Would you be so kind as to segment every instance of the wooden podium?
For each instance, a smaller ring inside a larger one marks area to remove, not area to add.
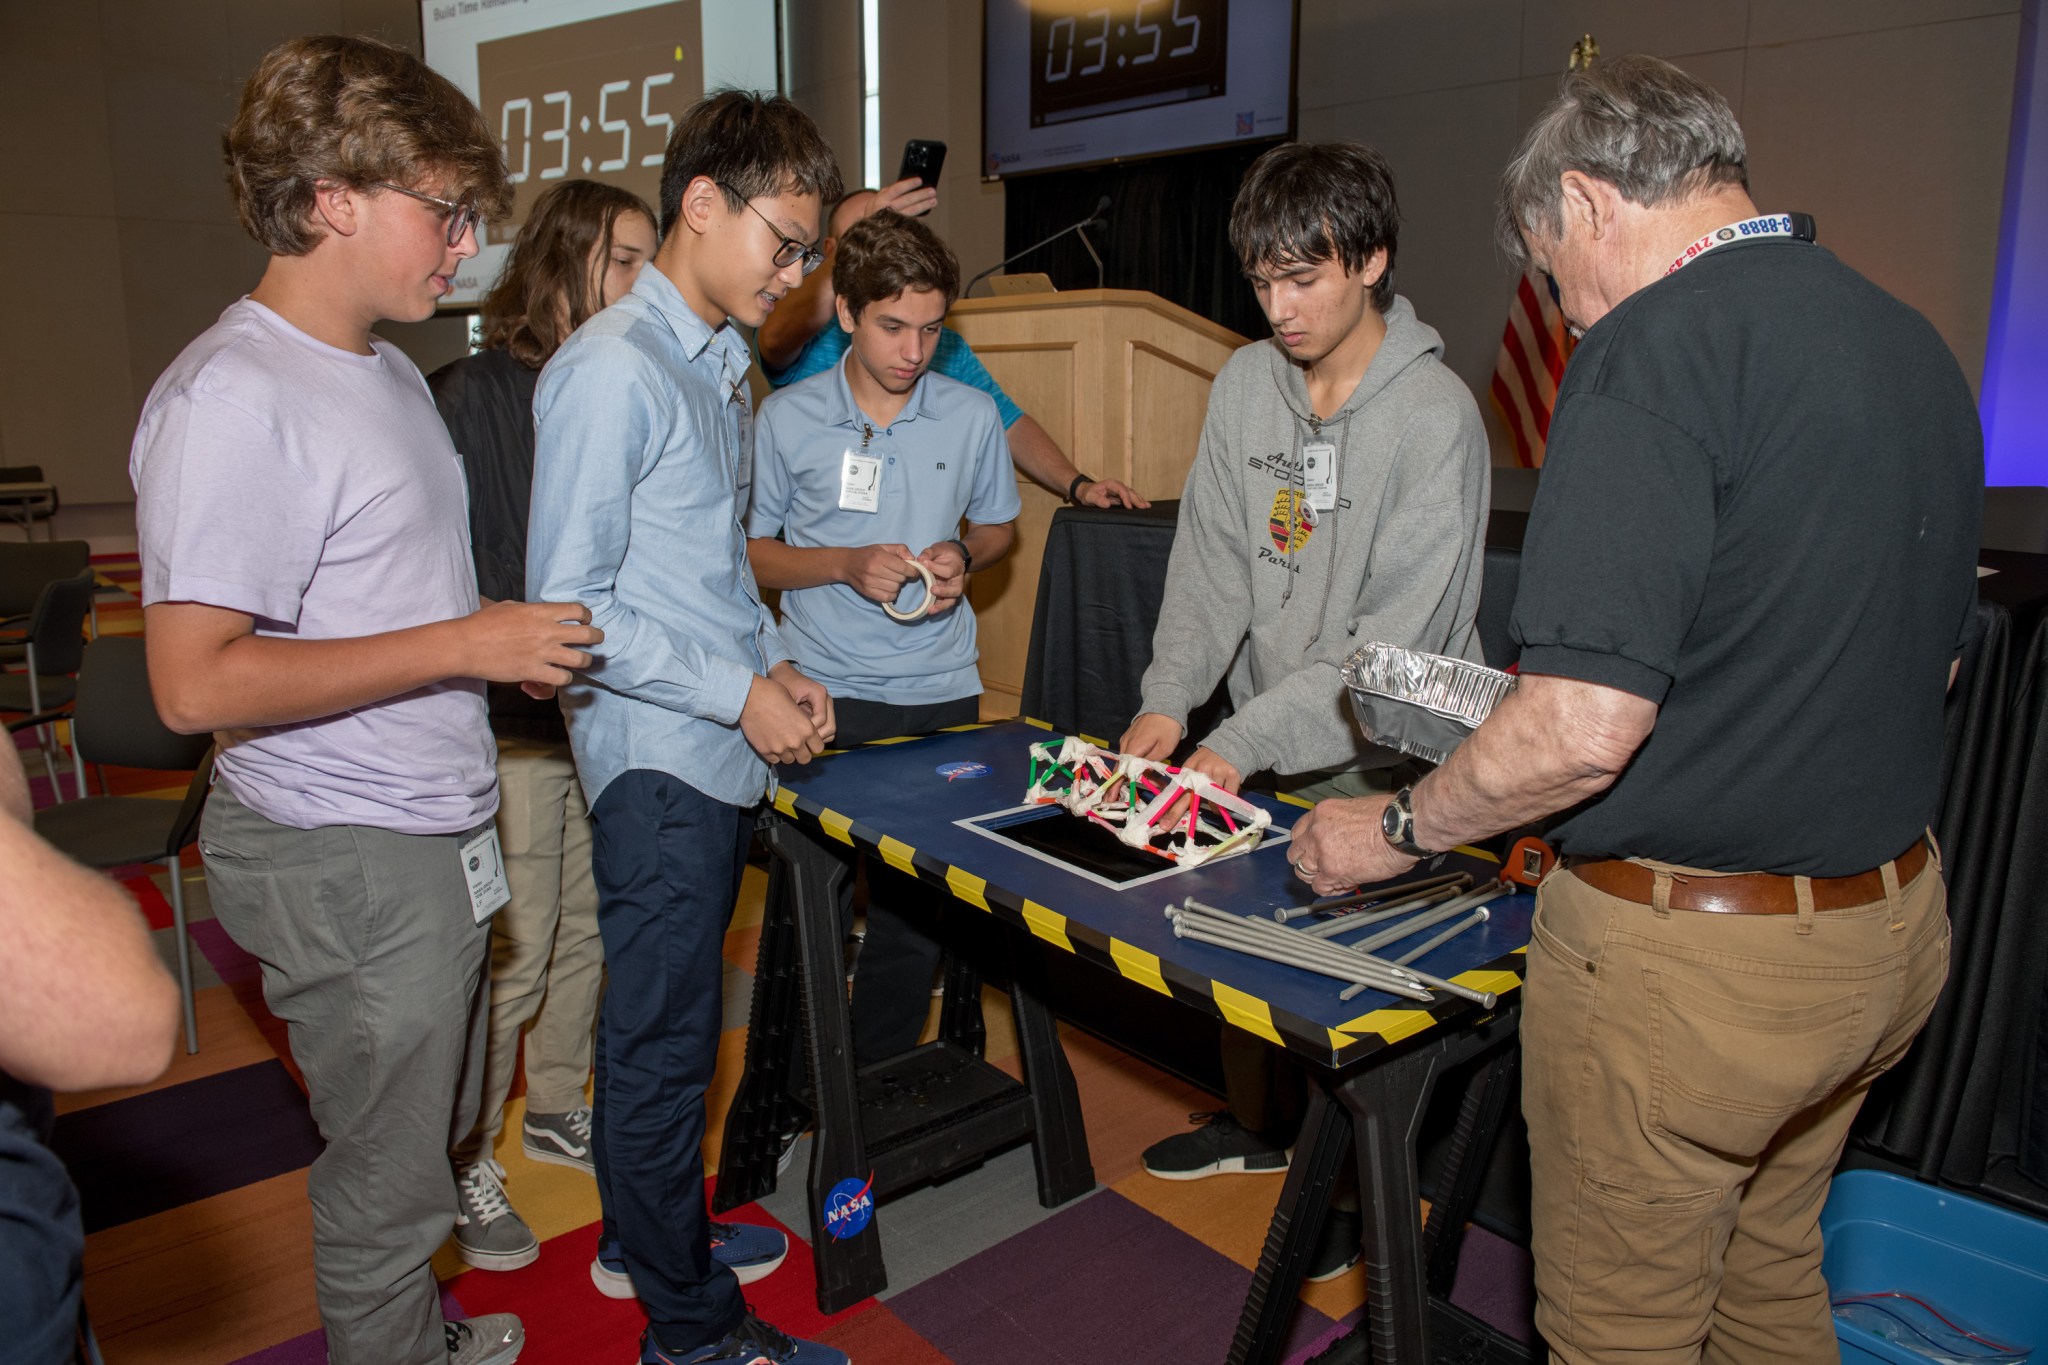
[[[1038,421],[1084,474],[1123,481],[1151,500],[1178,498],[1196,451],[1214,375],[1247,338],[1147,292],[1105,289],[961,300],[947,318],[1014,401]],[[969,596],[978,618],[984,717],[1017,715],[1045,537],[1060,498],[1019,475],[1021,510],[1016,548],[1002,564],[973,576]]]

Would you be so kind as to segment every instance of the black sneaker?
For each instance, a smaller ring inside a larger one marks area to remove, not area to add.
[[[1289,1152],[1243,1126],[1227,1111],[1201,1111],[1188,1115],[1197,1128],[1151,1145],[1142,1155],[1143,1168],[1154,1177],[1172,1180],[1194,1180],[1220,1174],[1284,1174],[1289,1167]]]
[[[1312,1283],[1336,1279],[1355,1267],[1361,1258],[1362,1214],[1356,1210],[1333,1209],[1328,1210],[1319,1240],[1305,1272],[1305,1278]]]

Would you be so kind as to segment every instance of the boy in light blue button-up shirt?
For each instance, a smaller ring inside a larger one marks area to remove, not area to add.
[[[701,1145],[721,1026],[722,948],[759,802],[772,786],[769,763],[807,761],[835,736],[830,694],[794,668],[749,574],[740,520],[749,485],[747,351],[727,321],[756,326],[816,262],[821,210],[841,186],[833,156],[813,122],[789,101],[727,91],[693,105],[670,138],[661,181],[662,245],[629,294],[579,328],[544,370],[535,398],[537,442],[527,581],[534,599],[581,602],[608,632],[592,666],[562,695],[572,748],[590,807],[601,935],[610,974],[595,1045],[594,1154],[604,1217],[593,1281],[607,1295],[641,1300],[649,1319],[641,1361],[767,1360],[779,1365],[846,1365],[842,1352],[788,1338],[749,1313],[739,1286],[779,1266],[788,1243],[776,1230],[706,1221]]]
[[[964,597],[969,568],[986,568],[1010,552],[1020,503],[997,406],[986,394],[929,371],[959,280],[952,254],[925,224],[886,209],[855,223],[839,239],[832,275],[840,327],[850,340],[844,362],[770,396],[758,425],[748,549],[761,585],[782,589],[783,640],[800,666],[832,691],[840,745],[922,733],[977,721],[980,685],[974,616]],[[867,937],[855,970],[853,1018],[856,1059],[863,1066],[915,1047],[926,1013],[939,949],[926,931],[934,910],[916,883],[871,867]],[[928,595],[928,607],[913,620],[892,618],[884,606],[913,614]]]

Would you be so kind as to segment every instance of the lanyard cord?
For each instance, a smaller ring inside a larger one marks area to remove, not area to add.
[[[1766,214],[1740,221],[1709,232],[1688,246],[1663,274],[1669,276],[1709,251],[1732,242],[1781,237],[1811,242],[1816,239],[1813,218],[1804,214]]]

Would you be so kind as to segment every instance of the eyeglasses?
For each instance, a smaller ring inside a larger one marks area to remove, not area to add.
[[[822,250],[788,236],[747,199],[742,201],[778,236],[778,246],[773,258],[773,263],[779,270],[801,261],[802,274],[807,277],[821,264],[824,257]],[[738,191],[720,182],[722,188],[736,195]]]
[[[457,202],[388,182],[373,182],[372,187],[396,192],[417,200],[435,205],[444,211],[448,221],[447,243],[452,247],[458,244],[470,229],[481,224],[481,213],[475,206]]]

